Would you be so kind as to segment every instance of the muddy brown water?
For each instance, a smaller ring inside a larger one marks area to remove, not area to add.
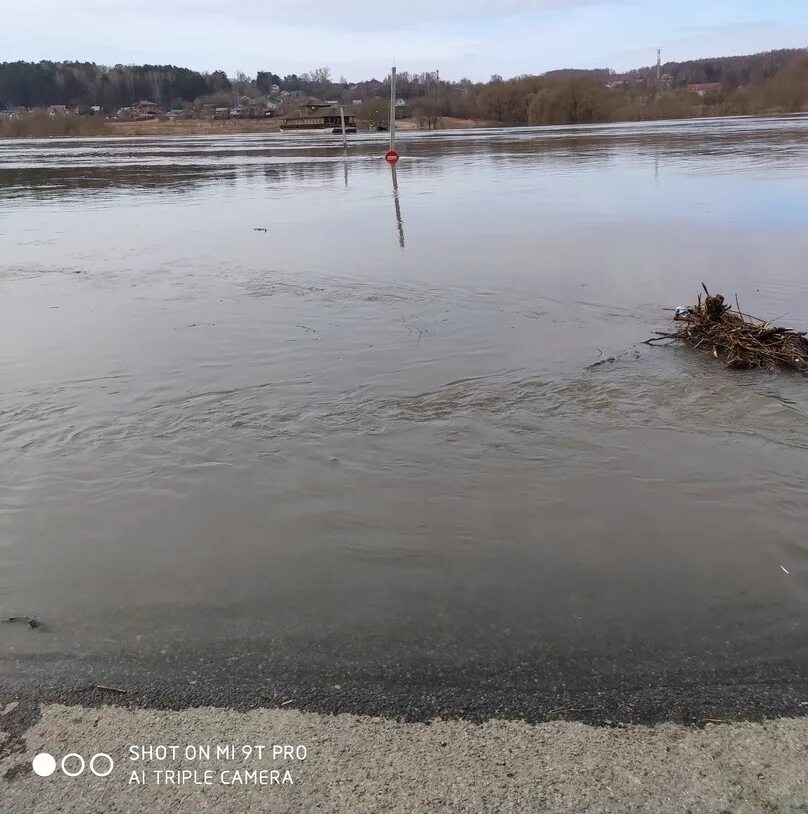
[[[564,682],[582,676],[630,683],[661,672],[663,684],[693,663],[707,671],[765,676],[767,664],[789,665],[799,674],[808,660],[804,625],[808,608],[808,383],[793,376],[730,373],[691,352],[638,344],[666,325],[667,309],[693,301],[703,280],[757,315],[808,328],[808,118],[787,118],[401,135],[397,178],[381,159],[382,137],[353,136],[347,156],[332,136],[260,136],[4,142],[0,145],[0,616],[35,615],[45,627],[0,626],[3,672],[25,671],[28,660],[151,659],[214,650],[222,662],[265,650],[261,664],[288,657],[302,670],[343,663],[370,670],[394,663],[404,684],[409,670],[502,680],[517,671],[537,682]]]

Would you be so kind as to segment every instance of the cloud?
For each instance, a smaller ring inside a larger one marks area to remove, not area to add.
[[[719,34],[726,35],[740,32],[757,31],[775,26],[775,22],[771,20],[751,20],[742,22],[702,25],[683,25],[678,27],[679,31],[686,35],[710,35]]]
[[[397,3],[379,0],[68,0],[0,0],[0,43],[4,59],[79,59],[104,63],[172,63],[203,70],[301,72],[324,64],[352,79],[384,75],[394,59],[400,69],[415,72],[439,69],[444,77],[483,79],[494,73],[507,76],[565,67],[613,67],[618,70],[653,63],[657,46],[661,44],[665,61],[699,56],[738,53],[801,45],[808,41],[808,4],[801,0],[768,0],[764,11],[757,0],[681,0],[677,5],[665,0],[413,0]]]
[[[624,4],[631,0],[410,0],[406,3],[397,4],[382,0],[355,0],[339,3],[326,0],[185,0],[73,0],[69,5],[71,15],[79,13],[100,17],[112,15],[120,17],[149,16],[157,25],[161,19],[182,17],[189,21],[202,18],[235,18],[246,24],[253,22],[363,29],[388,28],[392,26],[418,27],[433,23],[457,22],[461,24],[476,20],[494,20],[520,14],[566,11],[587,6],[610,4]],[[3,0],[7,8],[17,8],[24,13],[36,7],[39,13],[65,13],[64,0]]]

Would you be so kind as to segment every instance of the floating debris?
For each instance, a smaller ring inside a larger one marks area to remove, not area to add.
[[[635,348],[631,348],[620,353],[615,356],[603,357],[603,352],[600,348],[596,348],[602,358],[599,359],[587,366],[587,370],[594,369],[602,365],[616,363],[628,355],[630,355],[635,359],[640,358],[640,353]]]
[[[42,627],[42,622],[35,618],[26,616],[13,616],[2,620],[5,623],[26,623],[30,628],[35,629]]]
[[[703,283],[705,299],[699,295],[697,304],[687,309],[677,308],[674,319],[684,324],[674,332],[657,332],[657,336],[645,341],[649,345],[659,341],[672,340],[680,341],[694,349],[700,349],[723,361],[726,367],[733,369],[789,369],[802,373],[808,373],[808,344],[807,333],[775,326],[768,322],[742,312],[736,296],[736,310],[726,303],[722,294],[711,295]]]
[[[790,572],[782,565],[780,565],[781,570],[785,573],[785,574],[790,575]]]

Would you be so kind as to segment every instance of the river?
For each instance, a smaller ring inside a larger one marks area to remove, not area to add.
[[[642,345],[706,284],[753,313],[786,325],[808,327],[808,117],[401,134],[396,174],[383,162],[384,136],[354,136],[344,154],[338,137],[265,135],[1,142],[0,158],[0,616],[35,616],[43,626],[0,625],[3,680],[66,686],[117,681],[153,700],[314,697],[320,707],[388,712],[488,710],[522,715],[533,692],[555,698],[655,687],[790,686],[806,676],[808,594],[808,385],[798,376],[732,372],[688,349]],[[374,687],[375,706],[362,701],[362,687]]]

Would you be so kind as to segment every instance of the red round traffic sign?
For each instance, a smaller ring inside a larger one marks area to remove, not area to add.
[[[385,160],[390,164],[394,164],[398,161],[400,157],[398,153],[394,150],[389,150],[385,155]]]

